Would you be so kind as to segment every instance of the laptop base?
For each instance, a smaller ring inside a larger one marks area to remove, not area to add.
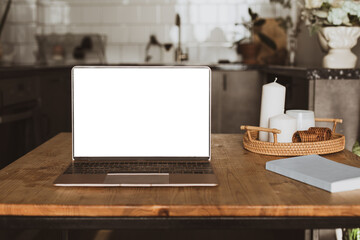
[[[57,186],[141,186],[145,187],[158,186],[217,186],[217,181],[209,161],[183,161],[149,160],[124,160],[112,161],[106,160],[98,161],[84,160],[71,163],[62,175],[58,177],[54,183]]]
[[[142,173],[136,174],[130,173],[132,174],[123,174],[119,175],[109,174],[91,174],[87,175],[81,174],[64,174],[60,176],[55,180],[54,185],[57,186],[76,186],[99,187],[165,187],[169,186],[174,187],[201,186],[217,186],[217,180],[214,174],[144,174]]]

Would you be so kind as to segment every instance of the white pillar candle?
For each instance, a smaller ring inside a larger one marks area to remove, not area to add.
[[[277,135],[277,141],[281,143],[287,143],[292,142],[292,138],[293,134],[297,131],[297,119],[286,114],[282,114],[271,117],[269,120],[269,128],[274,128],[282,131],[281,132],[281,133]],[[274,138],[272,133],[270,133],[269,138],[270,142],[274,142]]]
[[[269,124],[269,118],[284,113],[285,98],[285,94],[286,88],[279,84],[275,82],[270,83],[263,85],[262,92],[261,106],[260,117],[260,127],[268,128]],[[268,133],[260,131],[259,136],[259,141],[268,141]]]
[[[298,131],[307,130],[311,127],[315,127],[315,121],[314,112],[309,110],[287,110],[286,113],[287,114],[297,119],[297,129]]]

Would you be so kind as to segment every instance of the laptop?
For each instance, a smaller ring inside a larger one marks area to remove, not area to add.
[[[57,186],[123,186],[127,187],[174,186],[217,186],[217,181],[210,164],[211,156],[211,70],[207,67],[200,66],[190,67],[186,66],[166,67],[101,67],[77,66],[72,69],[72,163],[53,183]]]

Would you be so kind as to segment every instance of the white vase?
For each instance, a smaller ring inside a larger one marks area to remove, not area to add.
[[[355,54],[351,52],[351,48],[352,48],[357,44],[357,40],[360,35],[360,27],[347,27],[339,26],[337,27],[325,27],[320,30],[318,35],[320,44],[323,49],[329,53],[325,56],[324,56],[322,64],[324,68],[336,68],[338,69],[353,68],[356,66],[357,58]]]

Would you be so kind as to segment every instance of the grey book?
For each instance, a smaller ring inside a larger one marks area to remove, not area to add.
[[[302,156],[270,161],[266,163],[266,169],[268,170],[282,175],[299,181],[325,190],[331,192],[339,192],[360,189],[360,168],[354,167],[329,160],[318,155],[310,155],[306,156]]]

